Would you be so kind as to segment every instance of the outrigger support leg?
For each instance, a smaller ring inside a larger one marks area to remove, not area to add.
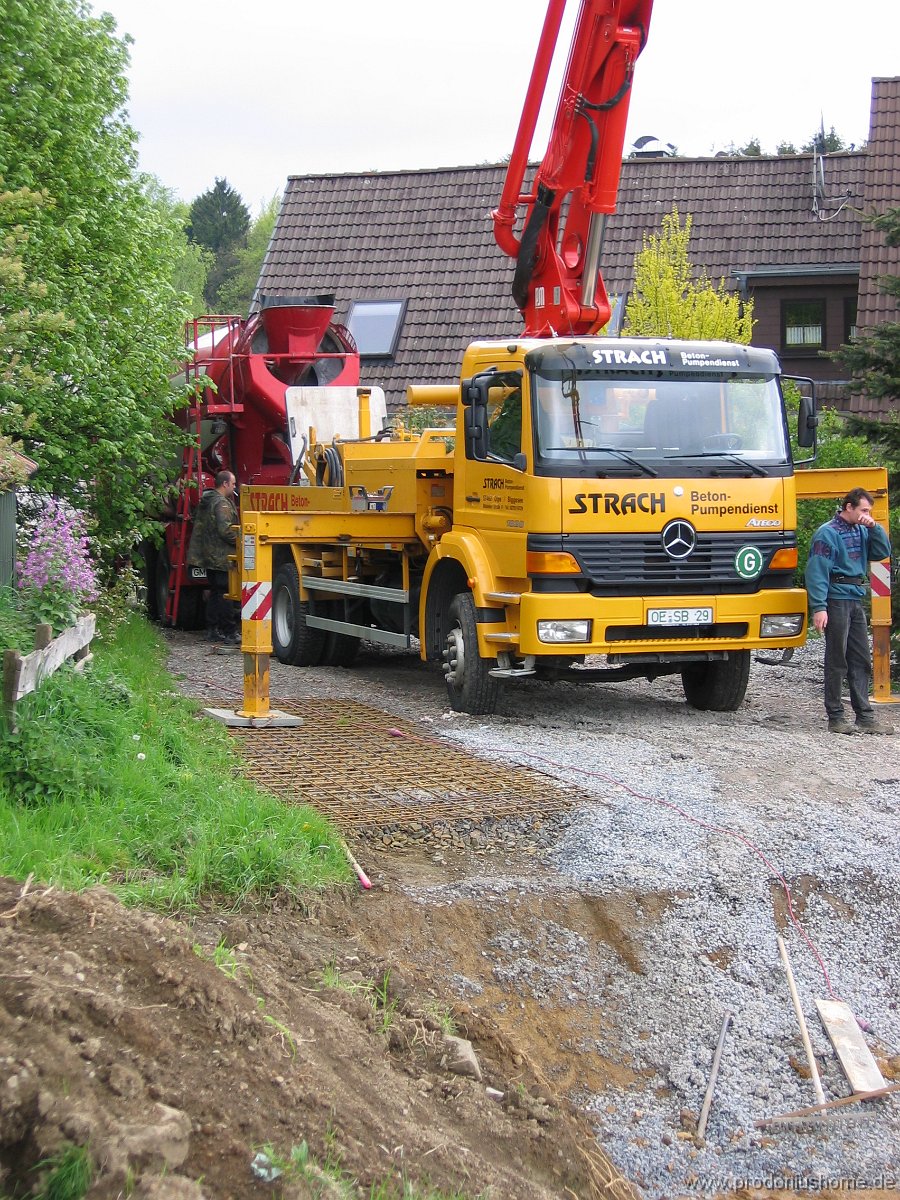
[[[230,727],[294,727],[302,724],[302,717],[270,709],[270,658],[272,650],[271,628],[272,586],[272,550],[269,541],[259,537],[258,514],[249,513],[244,516],[238,550],[241,557],[240,586],[242,645],[244,672],[244,702],[242,708],[235,710],[208,708],[204,712]],[[231,571],[231,583],[236,584],[237,571]]]

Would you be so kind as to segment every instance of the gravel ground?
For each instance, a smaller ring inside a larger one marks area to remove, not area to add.
[[[411,885],[420,903],[442,905],[479,896],[487,906],[513,894],[576,892],[584,897],[623,897],[636,921],[635,961],[550,921],[541,954],[501,944],[503,984],[515,993],[594,1008],[616,1015],[604,1044],[580,1048],[628,1063],[638,1082],[576,1097],[593,1116],[604,1147],[621,1171],[655,1197],[749,1187],[821,1190],[829,1180],[853,1181],[856,1188],[900,1187],[900,1101],[897,1096],[839,1110],[825,1122],[759,1131],[754,1121],[816,1103],[775,939],[781,931],[788,947],[827,1098],[850,1092],[816,1012],[813,997],[840,996],[868,1026],[868,1041],[889,1079],[900,1069],[898,848],[900,827],[900,738],[828,735],[821,706],[822,644],[814,640],[785,665],[754,665],[746,704],[733,715],[688,710],[677,681],[615,685],[516,684],[506,691],[500,714],[488,720],[448,713],[440,676],[410,656],[371,653],[352,671],[295,671],[272,664],[272,697],[345,696],[412,718],[476,753],[540,768],[597,796],[563,824],[538,869],[510,855],[503,877],[472,874],[459,881]],[[172,634],[173,668],[191,676],[191,694],[240,695],[239,657],[206,659],[207,678],[193,666],[189,636]],[[705,1144],[695,1144],[687,1114],[699,1112],[725,1012],[732,1013]],[[808,941],[789,919],[785,880]],[[459,992],[472,994],[471,982],[458,978]]]

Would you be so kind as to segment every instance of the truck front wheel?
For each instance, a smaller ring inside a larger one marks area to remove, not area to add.
[[[489,674],[494,662],[480,657],[478,646],[475,606],[470,593],[460,593],[455,596],[449,607],[449,627],[443,654],[444,671],[450,703],[453,710],[474,715],[488,715],[494,713],[499,693],[499,682]]]
[[[743,702],[747,690],[750,668],[750,651],[745,651],[730,652],[728,658],[690,667],[682,671],[682,686],[688,704],[699,710],[724,712],[737,710]]]
[[[301,666],[314,666],[320,663],[325,648],[327,636],[324,630],[309,627],[306,622],[310,606],[300,599],[299,577],[295,564],[291,562],[278,566],[273,583],[272,628],[273,649],[276,657],[283,664]]]

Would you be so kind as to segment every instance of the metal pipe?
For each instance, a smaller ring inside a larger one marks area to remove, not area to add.
[[[718,1042],[713,1058],[710,1076],[697,1127],[697,1135],[700,1139],[704,1137],[707,1122],[712,1100],[714,1088],[718,1073],[726,1035],[729,1026],[732,1019],[731,1011],[726,1011],[721,1028]]]
[[[595,303],[601,252],[606,220],[606,214],[598,213],[591,213],[587,241],[585,252],[582,285],[582,306],[588,308],[593,307]]]

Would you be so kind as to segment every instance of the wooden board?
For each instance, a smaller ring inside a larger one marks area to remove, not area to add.
[[[816,998],[815,1003],[824,1026],[854,1092],[871,1092],[886,1086],[884,1079],[849,1006],[844,1002]]]
[[[7,670],[4,661],[4,671],[9,690],[4,697],[9,702],[15,703],[36,689],[42,680],[55,672],[71,657],[88,647],[95,633],[96,618],[93,613],[79,618],[74,626],[66,629],[49,644],[26,655],[18,657],[17,669]]]

